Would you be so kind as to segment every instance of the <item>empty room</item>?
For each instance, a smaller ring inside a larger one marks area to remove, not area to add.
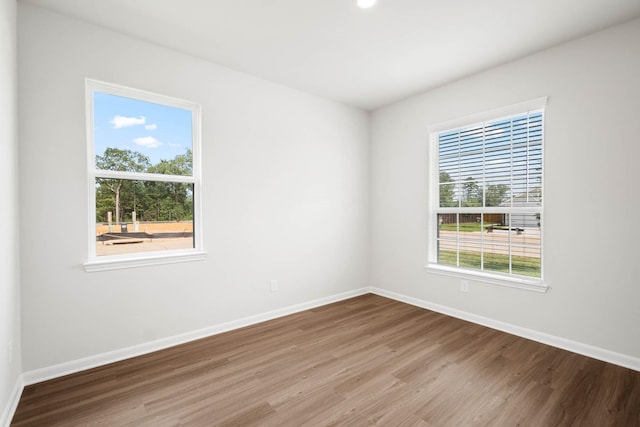
[[[640,153],[640,0],[557,1],[311,0],[0,0],[0,175],[3,182],[0,251],[0,426],[154,425],[235,426],[640,426],[640,242],[638,177]]]

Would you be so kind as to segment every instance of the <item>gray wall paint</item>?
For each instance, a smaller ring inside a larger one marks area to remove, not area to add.
[[[368,286],[369,208],[369,114],[242,74],[204,61],[25,4],[19,4],[20,176],[22,180],[23,327],[24,369],[28,371],[187,332]],[[85,76],[202,103],[203,120],[203,196],[206,261],[86,274],[81,265],[86,261],[87,195],[84,82]],[[279,292],[269,292],[270,279],[279,279]]]
[[[0,423],[21,370],[20,316],[19,239],[18,228],[19,224],[18,207],[18,159],[17,112],[16,101],[17,97],[16,56],[16,0],[1,0],[0,5],[0,181],[2,183],[2,199],[0,211],[0,223],[3,228],[0,244]],[[9,352],[9,342],[14,350]]]
[[[467,78],[376,111],[372,118],[372,285],[397,293],[640,358],[640,336],[636,327],[640,324],[640,250],[640,228],[636,225],[640,204],[636,174],[640,157],[638,106],[640,98],[640,19]],[[424,272],[427,257],[428,157],[428,125],[536,98],[549,95],[546,116],[545,167],[545,223],[544,238],[546,282],[552,287],[546,295],[472,281],[468,294],[459,292],[459,280]]]

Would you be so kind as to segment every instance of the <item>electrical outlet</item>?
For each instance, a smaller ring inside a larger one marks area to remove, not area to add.
[[[279,291],[278,290],[278,280],[273,279],[273,280],[270,281],[270,288],[271,292]]]
[[[467,293],[468,291],[469,282],[466,280],[461,280],[460,283],[460,290],[463,292]]]

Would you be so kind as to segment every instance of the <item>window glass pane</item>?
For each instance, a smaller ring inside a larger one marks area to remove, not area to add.
[[[458,215],[459,221],[459,259],[460,267],[480,269],[481,267],[482,240],[483,236],[482,231],[482,215],[479,213],[462,213]]]
[[[456,186],[454,182],[450,178],[446,172],[440,172],[439,199],[439,207],[456,207],[459,205],[457,196],[456,191]]]
[[[514,245],[512,248],[512,270],[513,274],[526,275],[536,277],[541,277],[541,265],[540,246],[518,246]]]
[[[509,213],[490,213],[483,216],[485,233],[484,235],[483,256],[483,269],[489,272],[510,273],[510,243],[513,237],[522,231],[511,226],[511,219]]]
[[[509,245],[492,245],[489,247],[485,247],[485,250],[483,254],[483,269],[489,272],[510,273],[509,266],[510,259],[509,254]]]
[[[461,206],[466,207],[478,207],[482,206],[483,193],[482,186],[482,182],[470,174],[466,179],[463,180],[460,186],[461,190]]]
[[[440,214],[437,216],[438,226],[437,244],[438,248],[438,264],[457,266],[457,214]]]
[[[458,266],[465,268],[481,269],[481,242],[461,242],[460,247],[459,261],[460,265]]]
[[[438,264],[443,265],[453,266],[457,266],[457,252],[455,248],[455,243],[439,241],[438,244]]]
[[[483,143],[484,135],[484,131],[482,126],[478,126],[460,131],[460,155],[463,156],[473,153],[482,152]]]
[[[180,183],[96,178],[96,252],[97,256],[194,248],[193,217],[193,183]]]
[[[485,207],[505,207],[511,206],[510,193],[510,188],[508,184],[497,182],[499,183],[488,183],[485,189]]]
[[[453,240],[457,240],[457,227],[458,229],[457,220],[458,214],[453,213],[451,214],[438,214],[438,238],[441,239]]]
[[[541,214],[526,213],[510,214],[510,219],[512,226],[522,231],[512,237],[512,273],[517,274],[537,277],[541,277],[541,227],[540,229],[541,218]]]
[[[188,176],[192,175],[192,154],[193,146],[192,123],[192,114],[190,110],[94,91],[93,96],[93,121],[94,143],[97,169],[132,172],[152,172]]]
[[[459,151],[459,134],[458,130],[453,132],[446,132],[439,135],[439,154],[440,158],[445,158],[451,156],[457,156]]]
[[[440,180],[444,182],[453,181],[457,180],[459,175],[459,160],[457,157],[452,159],[440,159]]]
[[[484,214],[486,234],[484,240],[484,255],[485,261],[484,270],[540,277],[541,271],[541,247],[540,214],[523,213]]]

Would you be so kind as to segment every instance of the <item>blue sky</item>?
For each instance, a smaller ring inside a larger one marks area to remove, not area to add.
[[[168,160],[192,148],[191,111],[174,107],[107,94],[95,91],[94,96],[94,132],[95,154],[101,156],[108,147],[137,151],[147,156],[152,164],[156,164],[161,160]]]

